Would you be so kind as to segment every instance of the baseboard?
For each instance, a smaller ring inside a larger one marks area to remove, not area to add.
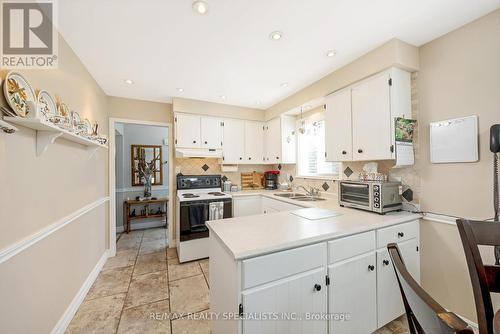
[[[165,226],[165,221],[150,221],[152,222],[138,223],[131,224],[131,230],[142,229],[149,228],[160,227]],[[124,228],[123,225],[116,227],[116,231],[117,233],[121,233],[124,232]]]
[[[106,262],[108,258],[108,250],[106,250],[93,269],[88,276],[76,295],[73,299],[68,307],[64,313],[51,332],[51,334],[63,334],[76,313],[81,304],[85,298],[92,285]]]

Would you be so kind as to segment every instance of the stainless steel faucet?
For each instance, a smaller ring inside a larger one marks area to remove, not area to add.
[[[306,187],[299,185],[301,186],[297,186],[296,189],[302,188],[306,193],[308,196],[315,197],[319,197],[320,190],[317,188],[311,186],[310,185],[308,190]]]

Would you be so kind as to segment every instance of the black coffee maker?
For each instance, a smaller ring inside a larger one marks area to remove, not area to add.
[[[265,177],[265,189],[273,190],[278,188],[278,176],[280,173],[280,171],[278,170],[269,170],[271,171],[266,171],[264,175]]]

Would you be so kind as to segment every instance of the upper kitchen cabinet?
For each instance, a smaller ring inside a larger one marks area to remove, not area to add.
[[[329,95],[326,99],[325,122],[326,126],[325,136],[326,158],[327,161],[347,161],[352,160],[352,131],[351,108],[351,90],[349,88]]]
[[[265,163],[296,163],[296,147],[295,124],[295,118],[291,116],[281,116],[268,121],[265,126],[265,153],[264,157]]]
[[[183,148],[201,148],[201,116],[189,114],[181,114],[179,113],[175,115],[175,143],[176,147]]]
[[[395,159],[394,147],[395,143],[394,124],[396,117],[411,118],[411,82],[410,73],[397,68],[391,69],[371,77],[327,97],[326,118],[326,150],[328,161],[351,161],[382,160]]]
[[[244,162],[245,152],[245,121],[241,120],[233,119],[225,119],[223,129],[223,164],[239,164]],[[262,128],[259,129],[262,131]]]
[[[209,117],[201,116],[201,147],[209,149],[221,149],[223,142],[223,126],[224,124],[222,119],[213,117]]]
[[[243,163],[250,164],[260,164],[264,162],[264,123],[256,121],[245,121],[244,138],[244,156]]]

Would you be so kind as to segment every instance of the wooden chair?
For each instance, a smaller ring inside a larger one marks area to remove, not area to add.
[[[479,250],[478,245],[482,245],[493,246],[500,245],[500,223],[496,222],[473,221],[461,219],[457,219],[457,224],[464,249],[474,294],[479,331],[480,334],[492,334],[494,313],[490,292],[500,293],[500,266],[483,264]]]
[[[407,270],[396,243],[392,243],[387,246],[395,271],[399,285],[407,317],[410,334],[449,334],[453,333],[462,334],[473,334],[472,329],[468,328],[467,324],[461,319],[453,313],[447,311],[422,289]]]

